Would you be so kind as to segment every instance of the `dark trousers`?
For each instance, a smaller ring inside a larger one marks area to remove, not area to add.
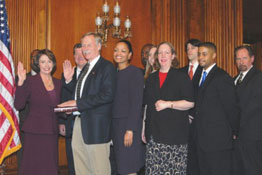
[[[237,140],[236,143],[234,154],[234,175],[262,175],[262,141],[247,141]]]
[[[66,137],[66,152],[68,164],[68,169],[69,175],[75,175],[74,163],[72,149],[72,137]]]
[[[198,160],[199,164],[200,172],[201,175],[232,175],[233,172],[232,167],[232,150],[225,150],[221,151],[207,152],[198,147],[197,146]]]
[[[117,175],[116,160],[115,162],[114,150],[112,145],[110,145],[110,159],[111,171],[111,175]]]
[[[188,148],[187,165],[187,175],[200,175],[199,165],[198,161],[197,152],[197,148],[195,140],[193,135],[194,133],[194,131],[191,124],[190,128],[188,144]]]

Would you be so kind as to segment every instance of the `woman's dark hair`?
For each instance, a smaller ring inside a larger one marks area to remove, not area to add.
[[[128,48],[128,49],[132,56],[133,54],[132,44],[127,40],[123,39],[120,40],[116,43],[125,43]]]
[[[36,65],[36,57],[38,53],[40,50],[38,49],[34,49],[30,54],[30,65],[31,69],[37,73],[39,73],[39,70],[37,66]]]
[[[40,72],[39,62],[40,58],[42,55],[46,55],[53,63],[53,68],[51,72],[52,75],[55,71],[56,69],[56,60],[55,56],[51,50],[47,49],[42,49],[44,50],[39,50],[36,56],[36,61],[35,63],[37,68],[37,72]]]

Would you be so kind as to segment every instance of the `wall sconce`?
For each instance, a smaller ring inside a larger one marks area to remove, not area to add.
[[[113,23],[109,24],[108,25],[109,17],[109,5],[108,5],[106,0],[102,7],[103,12],[103,16],[99,16],[101,15],[98,13],[95,20],[96,28],[96,33],[97,33],[101,34],[103,43],[105,46],[106,44],[110,28],[113,28],[112,38],[123,39],[130,38],[132,37],[131,30],[131,21],[129,17],[127,16],[125,21],[124,23],[125,29],[124,34],[125,35],[121,36],[121,30],[120,23],[121,25],[120,14],[120,7],[118,1],[116,3],[114,7],[114,14]]]

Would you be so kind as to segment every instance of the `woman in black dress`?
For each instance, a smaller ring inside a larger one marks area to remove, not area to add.
[[[146,81],[145,92],[145,104],[147,105],[145,127],[145,134],[147,142],[146,153],[146,175],[162,175],[167,174],[186,175],[187,146],[189,127],[188,112],[186,111],[194,106],[193,97],[193,87],[188,76],[173,67],[178,65],[174,48],[171,43],[163,42],[158,45],[156,52],[157,60],[160,65],[160,70],[150,74]]]
[[[144,152],[142,143],[141,139],[142,121],[142,106],[143,94],[144,80],[143,75],[140,69],[134,66],[129,63],[132,56],[132,47],[129,41],[124,40],[120,40],[116,45],[114,51],[114,60],[117,65],[118,70],[117,77],[117,87],[114,101],[113,116],[113,138],[114,150],[118,174],[136,174],[139,170],[144,164]]]

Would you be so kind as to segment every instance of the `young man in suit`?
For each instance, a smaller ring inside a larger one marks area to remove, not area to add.
[[[200,175],[232,175],[232,158],[233,136],[237,134],[239,122],[236,93],[233,79],[222,69],[216,66],[216,46],[210,42],[205,42],[200,44],[198,53],[200,66],[203,67],[202,75],[200,80],[196,104],[196,114],[195,118],[196,126],[196,139],[198,160],[200,169]]]
[[[237,93],[239,101],[239,105],[241,110],[240,117],[241,115],[239,134],[237,138],[236,145],[236,149],[235,153],[236,159],[235,175],[262,175],[262,110],[262,72],[258,70],[253,66],[254,59],[254,54],[250,46],[245,46],[241,45],[235,49],[235,61],[239,74],[235,78],[235,82],[237,89]]]
[[[193,83],[194,91],[195,98],[196,98],[197,90],[199,85],[199,81],[201,77],[202,69],[203,68],[199,65],[198,58],[198,46],[201,42],[197,39],[191,39],[186,42],[185,47],[185,51],[186,51],[189,64],[182,68],[180,70],[187,74],[189,76]],[[193,108],[189,110],[189,120],[191,124],[190,127],[189,137],[188,144],[188,154],[187,171],[187,175],[199,175],[199,170],[197,158],[196,146],[194,138],[194,130],[195,124],[194,120],[195,114],[194,115],[195,108]]]
[[[111,173],[110,163],[109,159],[111,134],[110,135],[112,115],[112,107],[116,84],[116,70],[113,64],[102,57],[100,55],[102,44],[102,40],[99,34],[93,33],[86,33],[81,39],[82,50],[85,58],[88,62],[83,69],[77,82],[72,80],[73,70],[70,62],[65,62],[64,65],[65,86],[73,88],[76,87],[74,91],[73,100],[67,101],[60,105],[61,107],[68,106],[77,106],[79,110],[72,114],[76,115],[73,132],[72,142],[75,170],[77,175],[84,175],[88,174],[93,175],[110,175]]]
[[[61,119],[60,122],[61,123],[59,127],[60,127],[60,131],[61,135],[65,136],[66,142],[66,152],[68,164],[68,169],[69,175],[75,175],[74,164],[72,149],[72,134],[74,122],[74,116],[70,114],[65,117],[65,120]],[[81,72],[81,71],[87,62],[87,61],[84,57],[82,51],[82,47],[80,43],[78,43],[74,45],[73,52],[74,59],[76,66],[75,70],[74,68],[74,73],[73,77],[74,81],[77,81],[78,78]],[[74,91],[69,91],[71,90],[64,87],[62,89],[61,101],[64,102],[70,100],[72,96],[73,92]],[[64,81],[64,76],[62,76],[62,81]]]

